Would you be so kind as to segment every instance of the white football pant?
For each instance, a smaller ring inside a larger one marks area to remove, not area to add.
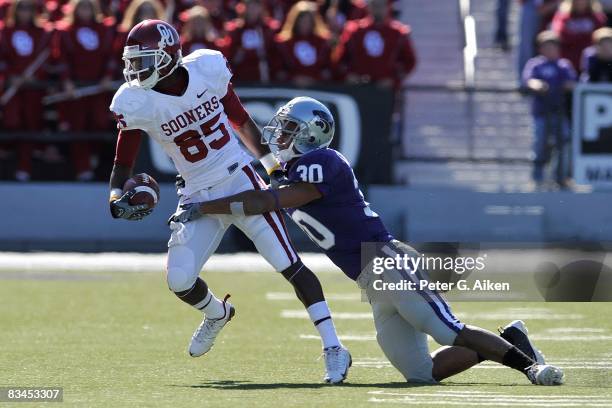
[[[227,228],[232,224],[239,228],[254,243],[257,250],[277,272],[283,271],[299,259],[291,242],[280,211],[260,215],[246,216],[224,215],[206,215],[196,220],[185,223],[171,222],[172,233],[168,243],[167,272],[168,287],[175,292],[185,291],[193,286],[203,266],[218,246]],[[180,196],[179,206],[183,204],[213,200],[242,192],[248,190],[265,188],[265,184],[250,164],[237,170],[223,182],[208,189],[201,190],[187,197]]]

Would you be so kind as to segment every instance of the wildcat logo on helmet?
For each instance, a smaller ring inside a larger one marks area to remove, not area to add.
[[[175,41],[171,31],[164,25],[162,24],[157,24],[157,29],[159,32],[161,37],[158,46],[161,48],[165,47],[166,45],[170,46],[174,45]]]
[[[316,125],[321,128],[324,133],[328,133],[331,129],[332,127],[333,119],[325,112],[321,110],[313,110],[313,114],[318,118],[315,122]]]

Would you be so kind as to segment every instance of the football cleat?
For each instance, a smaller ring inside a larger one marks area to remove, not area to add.
[[[559,368],[551,365],[543,364],[534,364],[526,369],[526,374],[529,379],[533,384],[546,386],[561,385],[564,379],[564,375],[563,371]]]
[[[336,384],[340,383],[346,379],[348,371],[352,364],[352,358],[348,350],[342,346],[336,346],[334,347],[330,347],[323,350],[323,354],[325,361],[325,365],[326,371],[324,379],[326,383]]]
[[[545,359],[543,354],[533,345],[528,336],[528,331],[525,323],[521,320],[515,320],[504,327],[499,329],[500,336],[510,343],[515,346],[525,354],[540,365],[545,364]]]
[[[192,337],[188,351],[191,357],[198,357],[208,352],[212,347],[216,338],[223,327],[232,319],[235,314],[235,309],[227,300],[230,296],[228,293],[222,301],[225,313],[221,318],[213,319],[206,317],[194,333]]]

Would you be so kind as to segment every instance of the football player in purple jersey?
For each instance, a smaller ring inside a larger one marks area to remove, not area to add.
[[[332,114],[326,106],[312,98],[298,97],[281,107],[264,130],[264,141],[274,147],[278,158],[285,165],[283,174],[276,174],[278,185],[268,188],[262,185],[259,189],[205,202],[187,204],[170,219],[179,222],[186,222],[210,214],[231,214],[252,215],[285,209],[304,231],[349,278],[356,281],[359,287],[365,290],[372,308],[378,343],[389,360],[408,381],[434,383],[465,370],[485,360],[491,360],[522,372],[535,385],[555,385],[563,383],[562,369],[545,363],[543,356],[530,342],[523,321],[515,321],[506,326],[500,337],[482,328],[464,324],[453,315],[447,302],[437,292],[429,290],[407,290],[381,296],[375,292],[373,283],[377,279],[392,283],[425,276],[426,272],[418,269],[409,274],[403,269],[386,270],[379,276],[374,275],[370,267],[362,269],[362,242],[377,243],[382,247],[382,251],[392,257],[406,255],[414,258],[419,256],[414,249],[394,239],[376,213],[372,211],[362,195],[350,164],[339,152],[328,147],[334,135],[335,124]],[[427,343],[427,335],[432,336],[442,347],[430,354]]]

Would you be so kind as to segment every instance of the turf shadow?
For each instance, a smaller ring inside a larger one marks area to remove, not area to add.
[[[225,390],[231,389],[240,390],[258,390],[281,389],[314,389],[328,387],[332,385],[321,383],[257,383],[246,381],[223,380],[221,381],[210,381],[199,384],[185,385],[181,385],[173,384],[168,386],[175,387],[197,388]],[[433,384],[424,384],[400,382],[378,383],[355,383],[347,382],[337,386],[343,387],[364,388],[411,388],[429,386]]]

